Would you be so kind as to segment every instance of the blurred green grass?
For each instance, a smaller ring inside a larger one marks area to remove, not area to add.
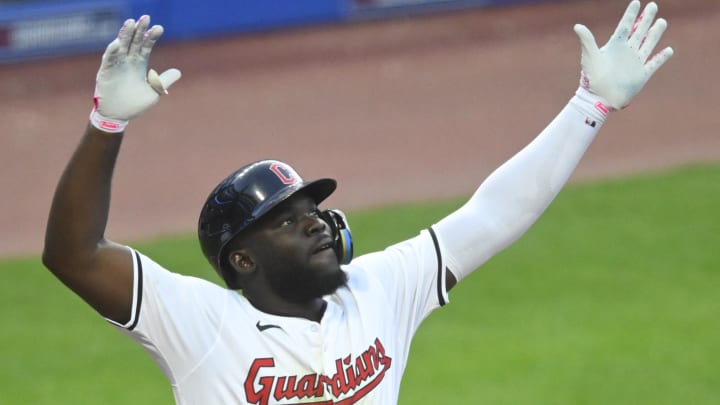
[[[422,326],[414,342],[400,397],[400,404],[719,404],[720,400],[720,268],[719,240],[720,166],[693,166],[663,173],[566,187],[539,222],[524,236],[458,285],[451,293],[451,304],[433,314]],[[0,404],[148,404],[173,403],[169,384],[142,349],[108,325],[45,270],[36,257],[0,260],[0,304],[3,325],[0,335]],[[463,200],[395,206],[349,214],[358,253],[375,250],[417,233],[460,205]],[[158,261],[179,272],[219,281],[206,265],[193,236],[183,236],[132,244]]]

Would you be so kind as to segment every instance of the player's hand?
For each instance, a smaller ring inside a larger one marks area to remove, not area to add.
[[[673,55],[673,48],[667,47],[655,55],[651,55],[667,27],[667,22],[662,18],[655,20],[657,5],[653,2],[649,2],[638,17],[641,5],[639,0],[632,0],[611,38],[602,48],[598,48],[594,37],[588,28],[580,24],[575,24],[574,29],[580,40],[582,51],[581,65],[582,69],[580,85],[584,88],[606,100],[610,108],[619,109],[628,105],[634,96],[638,94],[652,75]]]
[[[125,22],[119,32],[118,37],[108,45],[103,55],[101,65],[97,74],[93,109],[90,116],[92,124],[103,131],[112,132],[122,132],[130,119],[137,117],[158,102],[160,95],[167,94],[167,89],[182,76],[178,69],[170,69],[160,74],[150,68],[148,72],[148,62],[153,46],[163,33],[163,27],[158,24],[149,28],[150,17],[145,15],[136,21],[130,19]]]

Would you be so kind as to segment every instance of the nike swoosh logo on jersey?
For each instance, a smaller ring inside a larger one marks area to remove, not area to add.
[[[257,329],[261,332],[273,328],[283,329],[278,325],[270,324],[261,325],[260,321],[259,320],[256,324]]]

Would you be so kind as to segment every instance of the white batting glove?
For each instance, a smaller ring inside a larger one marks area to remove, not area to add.
[[[607,101],[607,106],[615,110],[625,107],[641,90],[649,79],[673,54],[673,48],[667,47],[650,58],[650,56],[667,27],[667,22],[661,18],[654,21],[657,11],[657,5],[653,2],[649,2],[638,17],[641,5],[639,0],[631,1],[611,38],[602,48],[598,48],[593,35],[588,28],[580,24],[574,25],[574,30],[578,36],[582,47],[582,57],[581,62],[582,70],[580,86]]]
[[[163,33],[163,27],[157,24],[148,29],[151,17],[144,15],[136,21],[129,19],[123,24],[116,39],[107,46],[102,58],[102,62],[96,77],[96,85],[94,99],[94,107],[90,115],[90,122],[97,128],[106,132],[116,133],[123,132],[129,120],[138,116],[158,102],[160,95],[167,94],[167,89],[182,76],[178,69],[170,69],[159,75],[155,70],[148,70],[148,62],[153,46]]]

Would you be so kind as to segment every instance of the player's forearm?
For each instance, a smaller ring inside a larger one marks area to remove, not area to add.
[[[122,138],[122,134],[108,134],[88,125],[85,134],[68,164],[57,186],[52,204],[47,226],[43,256],[44,263],[54,272],[73,267],[82,261],[90,259],[102,240],[107,221],[109,208],[111,179]]]
[[[468,202],[457,211],[439,222],[435,228],[443,238],[448,251],[448,265],[459,279],[519,238],[540,216],[565,184],[597,133],[605,116],[594,107],[595,98],[585,92],[580,92],[582,98],[576,95],[560,113],[533,141],[491,174],[480,186]]]
[[[600,111],[596,111],[594,103],[598,100],[585,91],[580,90],[580,95],[574,96],[566,106],[534,140],[490,175],[480,186],[468,203],[482,217],[488,216],[509,234],[516,235],[526,230],[542,213],[566,183],[602,125],[605,117]]]

